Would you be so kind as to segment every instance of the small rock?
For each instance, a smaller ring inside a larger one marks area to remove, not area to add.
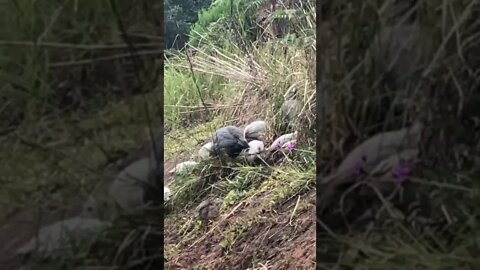
[[[200,203],[195,209],[195,213],[197,217],[198,217],[203,221],[208,221],[213,219],[219,216],[220,210],[220,206],[222,202],[223,201],[219,198],[208,198]]]

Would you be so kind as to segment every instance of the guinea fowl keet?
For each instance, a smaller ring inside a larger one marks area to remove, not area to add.
[[[213,146],[212,142],[208,142],[199,149],[198,154],[200,158],[204,160],[208,159],[212,157],[212,146]]]
[[[212,150],[218,155],[225,155],[231,158],[237,157],[244,149],[248,149],[249,145],[243,134],[242,130],[240,128],[233,126],[227,126],[219,129],[213,134],[213,145]]]
[[[17,254],[29,254],[34,253],[44,258],[50,258],[60,256],[68,250],[71,252],[75,252],[77,246],[81,243],[85,244],[85,241],[94,242],[104,228],[112,225],[108,222],[104,222],[93,218],[88,218],[74,217],[74,218],[63,220],[41,228],[39,231],[37,236],[35,236],[28,242],[16,251]]]
[[[118,175],[108,188],[108,193],[123,210],[130,212],[143,206],[144,204],[143,200],[145,192],[145,187],[148,183],[151,169],[150,166],[150,158],[145,158],[137,161],[128,166],[121,172]]]
[[[271,146],[267,148],[267,151],[273,151],[282,148],[282,146],[283,146],[290,141],[295,140],[296,140],[298,133],[296,130],[294,133],[291,133],[282,135],[275,140],[271,145]]]
[[[247,141],[258,140],[263,140],[266,130],[266,123],[267,122],[258,120],[253,122],[246,126],[243,132],[244,136]]]
[[[198,165],[198,162],[192,161],[186,161],[178,164],[171,170],[170,169],[169,173],[174,174],[183,174],[190,171],[191,170]]]

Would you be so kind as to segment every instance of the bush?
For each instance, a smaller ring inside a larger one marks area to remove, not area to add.
[[[254,22],[256,6],[263,1],[255,1],[241,0],[237,1],[225,0],[215,0],[209,8],[199,13],[198,21],[192,27],[190,34],[189,45],[196,47],[207,44],[221,46],[223,41],[233,39],[239,41],[238,39],[243,38],[249,41],[253,41],[254,37]]]

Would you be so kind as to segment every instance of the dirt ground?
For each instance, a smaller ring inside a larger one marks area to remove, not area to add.
[[[226,228],[252,214],[252,211],[256,211],[254,206],[250,205],[237,210],[237,213],[225,218],[220,217],[204,229],[207,231],[200,239],[196,239],[182,247],[174,254],[170,254],[169,260],[166,264],[166,269],[243,269],[315,269],[315,192],[312,191],[301,199],[303,207],[295,212],[295,218],[291,217],[297,201],[295,199],[279,209],[273,209],[269,211],[260,211],[256,216],[255,222],[248,226],[235,242],[230,251],[226,253],[220,244],[225,237],[221,234]],[[174,234],[174,230],[168,228],[179,224],[165,224],[165,245],[172,245],[179,242],[183,236]],[[252,268],[254,263],[256,268]]]

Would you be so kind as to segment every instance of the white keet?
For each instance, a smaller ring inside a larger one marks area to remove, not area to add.
[[[189,172],[191,170],[199,164],[198,162],[192,161],[186,161],[176,165],[173,169],[169,171],[169,173],[174,174],[181,174]]]
[[[418,158],[419,150],[417,149],[408,149],[394,154],[378,163],[371,172],[371,175],[384,175],[390,173],[389,178],[393,173],[393,169],[398,166],[404,162],[417,162]]]
[[[201,159],[206,160],[204,159],[208,159],[213,156],[211,154],[213,144],[211,143],[213,142],[208,142],[199,149],[198,153]]]
[[[264,149],[264,143],[261,141],[257,140],[253,140],[249,142],[249,146],[250,146],[248,150],[248,154],[251,155],[257,154],[263,151]]]
[[[142,185],[148,184],[148,182],[150,171],[150,158],[144,158],[133,163],[120,172],[108,188],[108,194],[122,209],[128,212],[141,208],[144,204],[143,199],[145,191]]]
[[[34,237],[26,244],[17,250],[17,254],[28,254],[35,252],[43,257],[53,257],[57,255],[65,254],[67,248],[71,252],[75,252],[73,248],[81,243],[85,244],[85,241],[92,243],[102,230],[112,224],[91,218],[85,218],[75,217],[70,219],[60,221],[56,223],[43,227],[39,230],[38,235]]]
[[[267,151],[271,151],[281,147],[287,143],[288,142],[296,139],[299,132],[295,131],[296,132],[282,135],[275,140],[267,150]]]

